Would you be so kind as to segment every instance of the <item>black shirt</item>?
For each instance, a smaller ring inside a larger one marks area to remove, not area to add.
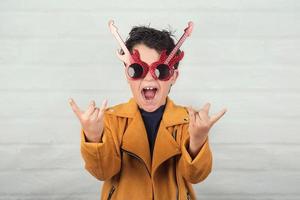
[[[139,109],[141,113],[144,123],[147,133],[150,150],[151,155],[151,159],[152,157],[155,141],[157,134],[158,130],[162,117],[165,107],[165,105],[162,105],[156,110],[152,112],[148,112],[140,108]]]

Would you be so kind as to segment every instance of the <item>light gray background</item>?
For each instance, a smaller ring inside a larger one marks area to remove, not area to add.
[[[212,105],[212,114],[227,106],[229,112],[211,129],[210,140],[214,157],[213,171],[205,181],[194,186],[200,199],[214,200],[267,199],[300,199],[300,123],[300,71],[299,67],[300,33],[300,0],[238,0],[186,1],[180,0],[122,1],[36,0],[0,0],[0,185],[0,199],[6,200],[19,199],[99,199],[101,183],[84,170],[79,150],[79,135],[80,125],[67,103],[68,97],[73,97],[84,110],[92,98],[99,104],[107,97],[110,105],[127,101],[131,94],[124,77],[122,65],[114,55],[118,46],[108,30],[107,21],[114,18],[124,39],[133,25],[149,25],[159,29],[172,27],[178,40],[189,20],[194,20],[195,27],[192,37],[187,39],[182,48],[186,55],[180,67],[180,77],[172,90],[171,98],[179,104],[198,107],[209,101]]]

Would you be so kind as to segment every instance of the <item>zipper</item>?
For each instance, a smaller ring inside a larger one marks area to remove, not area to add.
[[[187,192],[187,200],[191,200],[191,197],[188,191]]]
[[[142,158],[141,158],[137,155],[133,153],[128,151],[121,148],[121,151],[123,151],[127,153],[129,155],[137,159],[142,163],[143,163],[151,179],[153,179],[151,177],[151,173],[148,169],[145,163]],[[152,198],[154,200],[154,192]],[[153,188],[153,185],[152,186]]]
[[[176,187],[176,200],[180,199],[179,198],[179,192],[178,187],[179,189],[178,185],[176,167],[176,157],[174,157],[174,171],[175,175]],[[176,127],[172,134],[173,137],[176,142],[177,131]]]
[[[142,158],[141,158],[137,155],[133,153],[128,151],[121,148],[121,150],[125,152],[129,155],[137,159],[144,164],[145,167],[150,177],[151,177],[151,173],[148,169],[145,163]]]
[[[107,200],[110,200],[115,190],[115,187],[113,185],[109,193]]]
[[[176,165],[176,159],[174,156],[174,171],[175,175],[176,189],[176,200],[180,199],[179,198],[178,182],[177,180]]]

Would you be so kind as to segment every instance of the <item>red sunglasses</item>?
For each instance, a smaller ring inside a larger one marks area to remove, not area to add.
[[[149,66],[149,65],[141,60],[138,50],[134,49],[132,55],[128,50],[124,42],[118,33],[117,28],[111,19],[109,22],[109,27],[113,35],[114,35],[122,49],[125,54],[121,54],[117,50],[117,55],[121,61],[125,62],[127,69],[127,73],[130,78],[134,80],[141,79],[145,77],[149,71],[155,80],[167,81],[171,78],[174,73],[175,67],[174,69],[174,65],[183,59],[184,54],[183,50],[179,55],[175,55],[177,51],[183,43],[187,37],[191,34],[193,27],[193,23],[191,22],[188,23],[188,27],[184,29],[184,33],[173,49],[168,56],[165,49],[161,52],[160,59]]]
[[[167,58],[166,50],[163,50],[160,56],[160,59],[149,66],[149,65],[141,60],[140,57],[139,51],[135,49],[134,48],[133,53],[131,56],[134,61],[134,62],[127,66],[127,73],[130,78],[135,79],[140,79],[145,77],[149,71],[154,79],[156,80],[158,79],[162,81],[166,81],[170,79],[172,76],[175,70],[174,65],[182,59],[184,55],[183,51],[180,54],[173,57],[169,64],[165,64],[164,62]]]

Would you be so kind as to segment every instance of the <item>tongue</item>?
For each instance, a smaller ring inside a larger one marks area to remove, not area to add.
[[[157,90],[152,89],[154,90],[144,90],[144,93],[145,97],[147,100],[152,99],[154,98],[156,91]]]

